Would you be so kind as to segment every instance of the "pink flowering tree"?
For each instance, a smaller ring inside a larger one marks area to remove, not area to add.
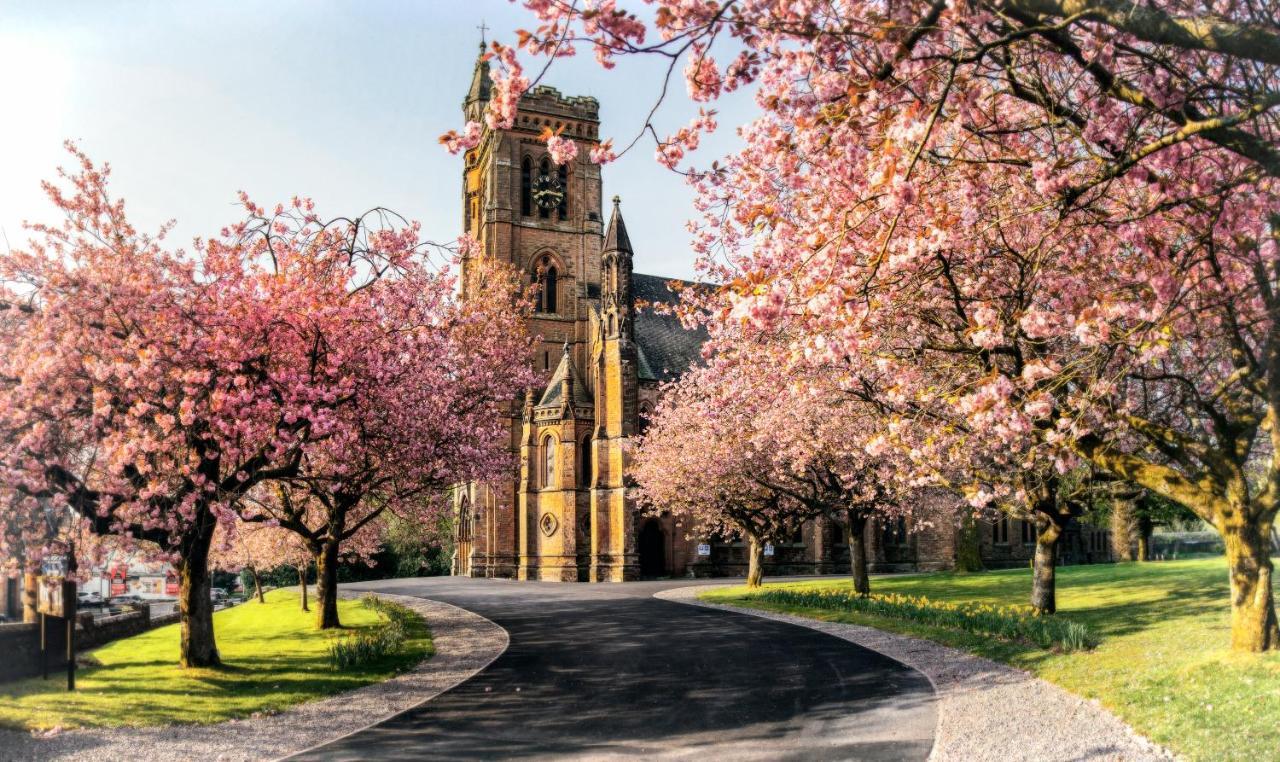
[[[298,535],[280,527],[268,524],[239,521],[232,525],[218,525],[211,551],[211,566],[219,570],[234,573],[247,572],[254,583],[254,595],[260,604],[265,602],[260,576],[262,572],[285,566],[304,571],[311,561],[311,554]],[[302,584],[302,607],[304,611],[308,610],[305,585]],[[304,573],[300,579],[305,581]]]
[[[779,373],[788,363],[788,347],[775,339],[747,341],[737,338],[731,342],[717,340],[720,350],[714,359],[716,396],[722,406],[739,416],[738,424],[751,433],[750,447],[763,453],[767,467],[753,473],[754,480],[787,498],[799,517],[825,517],[843,526],[849,553],[854,590],[863,596],[870,593],[866,531],[869,522],[885,523],[901,518],[911,531],[935,520],[948,521],[950,517],[919,511],[920,487],[930,483],[928,475],[882,441],[886,409],[848,391],[851,380],[834,367]]]
[[[455,280],[446,273],[407,269],[368,298],[377,300],[376,311],[385,328],[344,367],[359,381],[336,416],[340,424],[331,436],[305,445],[300,467],[257,502],[250,520],[272,523],[297,534],[311,550],[317,566],[317,627],[340,627],[337,606],[337,571],[340,557],[368,557],[379,549],[384,520],[389,516],[424,525],[435,525],[451,484],[491,480],[509,472],[512,465],[502,410],[516,391],[535,382],[527,359],[530,342],[520,320],[528,305],[515,274],[495,262],[474,262],[467,272],[487,298],[462,301],[453,299]]]
[[[733,89],[753,85],[760,116],[741,128],[745,149],[694,178],[706,216],[694,235],[710,272],[726,264],[739,273],[716,320],[766,326],[784,318],[798,327],[792,348],[802,360],[858,357],[887,366],[889,399],[944,411],[978,462],[999,453],[1001,441],[1031,484],[974,488],[976,503],[1028,497],[1083,460],[1190,508],[1224,535],[1231,571],[1232,647],[1249,652],[1280,647],[1267,544],[1280,497],[1275,417],[1280,409],[1280,306],[1275,262],[1280,158],[1275,87],[1280,51],[1275,2],[1222,6],[1179,0],[1154,6],[1120,0],[855,3],[839,6],[743,0],[723,3],[658,2],[651,26],[611,4],[608,10],[553,0],[528,4],[542,25],[519,41],[529,53],[554,56],[587,46],[605,63],[619,55],[665,55],[682,68],[690,99],[706,103]]]
[[[216,527],[233,523],[242,497],[261,483],[297,474],[307,443],[336,436],[345,421],[335,414],[356,392],[356,377],[346,368],[383,325],[370,317],[367,295],[414,256],[419,248],[416,226],[395,224],[380,213],[332,224],[320,223],[305,200],[269,214],[245,198],[246,219],[186,252],[164,248],[164,230],[154,236],[137,231],[128,221],[123,203],[108,195],[108,172],[74,149],[79,169],[45,190],[66,217],[61,225],[35,225],[29,247],[0,254],[0,280],[7,284],[2,309],[14,331],[5,335],[0,368],[0,512],[6,552],[19,543],[27,549],[26,562],[38,564],[46,511],[72,511],[96,531],[153,543],[174,562],[180,575],[181,663],[189,667],[219,664],[209,598],[209,554]]]
[[[764,341],[718,341],[710,365],[692,371],[667,388],[637,449],[635,472],[643,504],[682,515],[704,533],[742,533],[750,544],[748,586],[760,583],[762,544],[818,516],[844,523],[855,587],[860,594],[870,593],[864,530],[868,520],[909,515],[908,489],[892,458],[868,451],[874,434],[874,411],[819,374],[785,376],[778,373],[778,344]]]
[[[699,535],[742,536],[748,544],[747,587],[759,587],[763,578],[763,545],[784,535],[795,523],[783,497],[751,477],[757,467],[763,467],[764,456],[748,448],[748,434],[735,426],[731,416],[719,416],[713,398],[698,382],[705,371],[698,369],[686,373],[677,383],[667,387],[636,450],[633,463],[639,503],[653,510],[665,510],[685,519]]]

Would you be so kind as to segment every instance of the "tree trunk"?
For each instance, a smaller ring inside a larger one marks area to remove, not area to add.
[[[23,616],[23,623],[34,623],[39,621],[39,616],[37,611],[38,583],[36,572],[28,572],[23,574],[23,590],[22,594]]]
[[[870,593],[867,552],[865,541],[865,533],[866,519],[850,510],[846,515],[845,530],[845,539],[850,551],[851,570],[854,588],[856,595],[867,597]]]
[[[307,568],[304,564],[297,569],[301,594],[301,610],[309,613],[307,581]]]
[[[1117,561],[1134,561],[1133,543],[1135,532],[1135,506],[1134,501],[1117,499],[1112,503],[1111,526],[1111,536],[1113,557]]]
[[[317,573],[317,629],[341,628],[337,607],[337,590],[338,540],[327,540],[316,557]]]
[[[249,570],[255,586],[255,595],[260,603],[265,603],[265,600],[260,579],[260,576],[256,568],[251,566]]]
[[[212,667],[220,665],[213,627],[213,606],[210,596],[210,572],[208,564],[208,554],[212,536],[212,529],[206,532],[192,531],[183,544],[184,554],[176,564],[180,579],[179,604],[181,628],[180,664],[184,667]]]
[[[747,588],[758,588],[762,585],[763,573],[763,545],[759,538],[752,535],[749,539],[748,553],[749,557],[749,563],[746,584]]]
[[[1272,565],[1270,557],[1268,532],[1254,523],[1228,527],[1223,533],[1230,574],[1232,604],[1231,615],[1231,647],[1234,652],[1259,652],[1280,648],[1280,638],[1272,591]]]
[[[965,511],[957,537],[957,544],[955,569],[959,572],[980,572],[984,570],[981,552],[981,540],[978,523],[970,511]]]
[[[1033,566],[1033,583],[1030,604],[1040,614],[1051,614],[1056,612],[1056,568],[1058,545],[1062,532],[1062,527],[1050,517],[1041,514],[1036,517],[1038,530]]]
[[[1151,561],[1151,557],[1150,542],[1154,527],[1152,520],[1146,517],[1139,517],[1138,524],[1138,549],[1137,560],[1141,562]]]

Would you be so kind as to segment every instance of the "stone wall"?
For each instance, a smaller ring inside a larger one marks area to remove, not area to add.
[[[38,623],[0,624],[0,652],[6,657],[0,660],[0,682],[38,675],[41,670],[40,647],[40,627]],[[48,636],[49,654],[49,670],[52,677],[65,667],[65,628],[60,620],[50,620]]]
[[[153,618],[149,614],[149,606],[143,605],[120,614],[94,620],[91,614],[82,613],[77,624],[76,640],[77,652],[82,652],[96,648],[118,639],[130,637],[160,626],[178,622],[179,612]],[[6,657],[0,660],[0,682],[38,675],[41,671],[40,650],[40,629],[38,624],[0,624],[0,653]],[[61,619],[48,619],[49,666],[51,674],[65,667],[65,627]]]

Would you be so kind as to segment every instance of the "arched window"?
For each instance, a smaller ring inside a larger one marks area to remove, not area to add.
[[[579,482],[579,486],[585,488],[590,486],[594,476],[592,467],[593,465],[590,446],[591,440],[589,434],[581,442],[579,450],[579,465],[578,470]]]
[[[553,436],[549,436],[543,439],[543,462],[542,485],[544,488],[553,486],[555,478],[555,442]]]
[[[549,257],[543,255],[533,276],[533,281],[538,287],[538,293],[534,311],[546,313],[557,313],[557,299],[558,273],[557,269]]]
[[[470,506],[468,498],[464,494],[459,510],[459,542],[466,542],[472,539],[472,523]]]
[[[521,198],[520,203],[522,216],[530,216],[532,209],[532,163],[530,157],[526,156],[522,159],[521,168]]]
[[[548,159],[544,157],[541,161],[539,167],[539,176],[548,176],[550,173],[550,163]],[[539,217],[544,218],[549,218],[550,214],[550,210],[540,204],[538,208]]]
[[[561,198],[558,207],[558,216],[559,220],[566,220],[568,216],[568,186],[567,167],[561,165],[558,169],[558,178],[561,194]]]
[[[993,524],[992,537],[993,544],[999,544],[1004,545],[1009,543],[1009,519],[1006,517],[1002,517]]]
[[[908,537],[905,517],[900,516],[898,517],[889,519],[881,525],[881,540],[882,546],[904,546],[908,544]]]

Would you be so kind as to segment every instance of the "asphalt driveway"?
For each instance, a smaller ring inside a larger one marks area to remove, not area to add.
[[[650,597],[682,582],[652,582],[606,585],[532,583],[458,578],[432,578],[361,583],[349,587],[441,600],[483,615],[509,631],[510,648],[483,672],[445,694],[368,729],[294,758],[311,760],[680,757],[710,759],[835,759],[924,760],[930,752],[936,721],[933,690],[926,678],[908,667],[852,643],[808,629],[743,614],[699,608]]]

